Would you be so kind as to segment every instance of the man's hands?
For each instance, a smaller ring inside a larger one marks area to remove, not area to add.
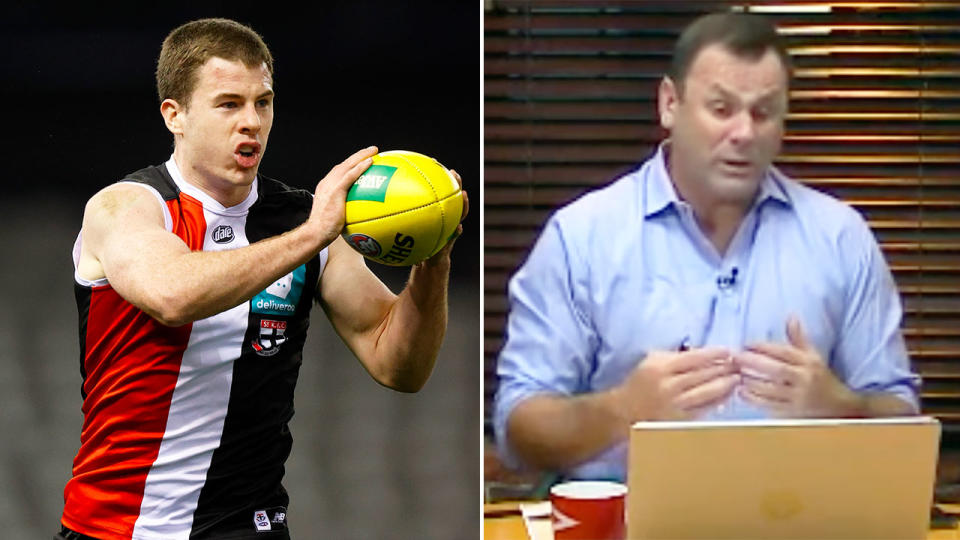
[[[653,351],[634,369],[623,383],[613,390],[614,398],[623,414],[629,422],[645,420],[679,420],[695,418],[709,408],[725,400],[739,383],[740,377],[727,349],[715,347],[679,352]]]
[[[787,323],[788,344],[762,343],[752,345],[742,352],[735,355],[734,359],[743,374],[743,384],[740,393],[745,399],[782,417],[813,417],[856,416],[860,397],[836,378],[807,337],[799,320],[791,316]]]
[[[375,146],[371,146],[355,153],[336,166],[318,183],[314,194],[313,207],[306,225],[314,231],[314,236],[320,243],[318,250],[331,244],[342,232],[345,220],[345,203],[347,194],[351,186],[372,163],[372,157],[380,150]],[[448,259],[454,243],[462,232],[462,225],[458,225],[456,233],[444,247],[428,260],[439,260]],[[456,171],[450,170],[460,185],[463,202],[463,210],[461,214],[461,223],[468,213],[469,205],[466,191],[462,189],[462,179]]]
[[[341,233],[344,226],[346,197],[350,187],[369,166],[372,162],[371,157],[378,153],[378,147],[371,146],[355,153],[339,164],[333,167],[327,175],[317,184],[311,212],[306,225],[314,230],[314,236],[320,243],[317,251],[331,244]]]
[[[319,282],[319,301],[339,335],[376,381],[395,390],[414,392],[423,386],[432,371],[447,325],[447,297],[452,239],[432,257],[413,266],[406,285],[399,295],[394,295],[367,267],[362,256],[341,239],[336,239],[343,227],[345,199],[350,186],[369,164],[369,157],[378,151],[374,146],[355,154],[333,169],[319,185],[310,219],[327,217],[328,234],[332,235],[327,265]],[[466,192],[462,192],[464,200],[463,218],[467,212]],[[458,182],[462,182],[458,174],[450,171]],[[458,224],[457,234],[463,231]]]
[[[682,352],[652,352],[633,371],[622,384],[612,390],[616,403],[628,421],[649,420],[679,420],[695,418],[725,400],[736,390],[744,399],[781,417],[847,417],[865,415],[865,399],[850,389],[835,376],[807,337],[799,320],[792,316],[787,321],[788,344],[767,342],[750,345],[743,351],[733,354],[722,348],[705,348]]]
[[[444,246],[435,254],[421,264],[431,265],[439,261],[448,261],[450,253],[457,238],[461,235],[463,230],[462,223],[469,211],[469,202],[467,193],[463,188],[462,178],[455,170],[451,169],[451,173],[457,181],[461,189],[461,196],[463,200],[463,205],[460,220],[461,224],[458,225],[454,234]]]

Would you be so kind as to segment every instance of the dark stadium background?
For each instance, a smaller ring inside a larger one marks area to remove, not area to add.
[[[340,343],[319,309],[315,310],[296,397],[297,413],[293,422],[294,445],[285,483],[293,499],[288,513],[295,538],[464,538],[479,531],[480,366],[479,231],[480,188],[479,97],[479,6],[470,2],[320,2],[313,9],[273,2],[212,2],[110,5],[108,9],[89,4],[6,5],[0,21],[0,84],[4,194],[0,200],[0,245],[4,246],[0,275],[6,292],[0,315],[0,514],[9,518],[1,536],[13,540],[51,537],[58,524],[63,490],[78,443],[81,423],[77,333],[70,255],[86,198],[123,174],[168,159],[173,143],[160,118],[152,73],[163,36],[176,25],[204,16],[226,16],[250,25],[264,36],[275,57],[276,118],[261,172],[308,190],[336,163],[361,147],[375,143],[382,149],[409,149],[432,155],[461,173],[474,206],[454,253],[448,334],[434,375],[419,395],[395,394],[374,383]],[[403,284],[406,272],[376,270],[395,289]]]

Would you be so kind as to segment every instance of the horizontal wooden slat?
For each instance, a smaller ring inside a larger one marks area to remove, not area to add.
[[[935,110],[917,110],[916,99],[851,99],[842,100],[830,99],[808,100],[793,100],[790,112],[785,118],[788,122],[792,120],[855,120],[868,119],[929,120],[933,121],[954,120],[960,117],[960,99],[942,100],[936,103]],[[561,106],[585,108],[597,104],[609,104],[624,107],[624,111],[641,110],[657,111],[655,96],[644,98],[617,99],[605,97],[591,98],[580,98],[552,97],[531,99],[526,97],[509,97],[497,100],[488,100],[484,106],[491,108],[487,116],[493,121],[498,120],[497,111],[505,105],[516,108],[521,105],[532,113],[535,107]]]
[[[608,183],[621,174],[633,169],[635,162],[628,165],[607,164],[583,165],[543,164],[517,164],[503,165],[487,163],[484,170],[484,181],[489,184],[514,184],[526,182],[530,188],[540,185],[574,184],[582,186],[591,184],[595,185]],[[811,171],[805,175],[790,174],[796,180],[819,188],[832,187],[884,186],[893,187],[898,186],[916,188],[924,186],[960,187],[960,176],[953,170],[926,170],[923,178],[912,175],[897,176],[885,170],[885,176],[873,176],[862,173],[862,169],[857,169],[858,174],[846,176],[818,175]],[[641,159],[653,153],[655,146],[651,145],[634,158]]]
[[[581,100],[585,101],[601,99],[623,101],[654,102],[660,78],[634,79],[598,79],[585,77],[576,79],[497,79],[491,78],[484,81],[485,95],[488,101],[520,100],[524,101],[561,100]],[[938,89],[886,88],[839,88],[821,87],[808,89],[794,89],[789,91],[790,101],[795,106],[809,101],[822,106],[826,100],[838,101],[845,106],[857,105],[866,106],[882,105],[882,100],[902,100],[916,107],[916,99],[926,99],[939,104],[942,100],[960,100],[960,90]]]
[[[829,145],[812,145],[796,143],[787,145],[785,151],[778,156],[777,163],[889,164],[947,163],[952,164],[960,163],[960,145],[926,145],[921,148],[911,147],[900,144],[887,149],[874,145],[847,146]],[[602,162],[619,160],[632,161],[649,149],[650,144],[613,142],[592,144],[533,144],[529,145],[503,144],[487,144],[484,150],[487,161],[552,162],[584,162],[598,161]],[[870,154],[857,154],[856,150],[875,150]]]
[[[492,123],[485,126],[485,138],[488,145],[500,143],[515,145],[518,141],[531,143],[572,141],[581,143],[614,142],[644,143],[646,148],[656,145],[665,135],[659,126],[637,123],[612,123],[582,122],[578,123],[506,123],[502,124]],[[791,150],[795,143],[816,143],[841,151],[835,143],[849,145],[861,154],[863,145],[895,145],[901,150],[908,148],[923,148],[919,145],[938,145],[943,148],[956,149],[960,146],[960,134],[905,134],[901,133],[888,133],[870,134],[861,132],[849,133],[787,133],[784,138],[785,147]]]
[[[519,40],[515,36],[487,35],[484,41],[485,50],[488,56],[523,53],[534,54],[608,54],[612,53],[643,54],[669,54],[672,50],[676,36],[650,35],[554,36],[534,35]],[[960,54],[960,46],[953,44],[922,44],[912,35],[911,42],[893,45],[888,43],[876,44],[865,43],[858,37],[855,43],[846,45],[836,44],[834,39],[830,44],[819,44],[809,42],[786,47],[791,56],[838,55],[887,55],[891,54],[910,55],[949,55]]]
[[[593,31],[600,29],[607,31],[626,31],[643,30],[651,34],[678,35],[694,16],[704,11],[698,10],[693,12],[670,14],[659,12],[638,12],[624,11],[617,13],[592,12],[584,11],[560,13],[546,11],[526,13],[509,13],[486,17],[484,25],[485,32],[521,29],[538,30],[575,29]],[[790,16],[790,22],[779,22],[777,26],[782,35],[821,35],[833,33],[855,33],[868,34],[867,41],[876,33],[895,33],[913,36],[920,32],[927,34],[953,34],[960,30],[960,25],[943,20],[916,18],[910,23],[877,22],[865,23],[852,21],[863,20],[863,15],[852,13],[838,13],[835,22],[817,24],[825,18],[821,15],[798,14]],[[851,22],[841,21],[845,15]],[[886,20],[897,20],[892,15]]]
[[[604,101],[597,102],[575,101],[513,101],[487,101],[484,106],[484,113],[487,121],[508,120],[595,120],[600,119],[620,122],[627,121],[639,121],[651,124],[658,124],[657,110],[652,100],[648,102],[626,102]],[[883,121],[888,122],[960,122],[960,109],[944,111],[880,112],[847,111],[843,112],[790,112],[786,117],[789,131],[789,122],[841,122],[854,123]],[[913,131],[917,131],[916,126],[906,126]]]
[[[579,99],[595,98],[653,100],[660,82],[660,76],[610,78],[605,76],[560,77],[511,75],[507,74],[499,76],[489,75],[484,79],[485,99],[490,100],[509,98],[536,99],[545,97]],[[792,79],[790,87],[791,100],[850,99],[926,99],[937,101],[957,98],[956,80],[887,78],[889,79],[868,78],[864,79],[845,78],[841,79]]]
[[[562,56],[520,57],[486,57],[484,63],[484,75],[560,75],[569,76],[626,75],[659,79],[667,66],[667,53],[661,56],[592,56],[587,58]],[[923,68],[906,65],[897,67],[891,59],[867,58],[848,59],[847,64],[854,67],[815,67],[818,62],[833,60],[812,57],[807,63],[811,67],[798,67],[793,70],[793,78],[812,79],[834,77],[893,77],[960,78],[960,70],[952,66],[951,59],[942,60],[944,67],[932,62]]]

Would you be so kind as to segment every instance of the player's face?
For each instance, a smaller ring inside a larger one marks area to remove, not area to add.
[[[751,202],[766,171],[780,150],[787,110],[787,76],[777,54],[771,49],[756,61],[735,56],[720,45],[710,45],[699,53],[688,71],[683,94],[679,95],[671,81],[666,80],[660,90],[668,95],[660,100],[662,125],[671,131],[670,161],[672,173],[684,175],[687,188],[702,190],[710,200],[738,204]]]
[[[191,167],[194,176],[215,190],[228,190],[232,187],[244,188],[252,183],[265,150],[273,119],[273,93],[271,76],[266,66],[249,67],[241,62],[214,57],[207,61],[198,71],[198,80],[187,107],[180,114],[181,137],[177,141],[177,154],[182,152],[187,164],[177,163],[182,167]]]

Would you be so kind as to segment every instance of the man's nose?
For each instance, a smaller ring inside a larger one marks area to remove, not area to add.
[[[262,124],[262,120],[258,111],[254,103],[250,103],[244,107],[241,119],[240,128],[242,132],[249,133],[257,133],[260,129]]]
[[[730,136],[731,140],[736,144],[740,144],[752,142],[756,138],[757,130],[756,122],[749,110],[743,110],[732,118],[733,125],[731,129]]]

